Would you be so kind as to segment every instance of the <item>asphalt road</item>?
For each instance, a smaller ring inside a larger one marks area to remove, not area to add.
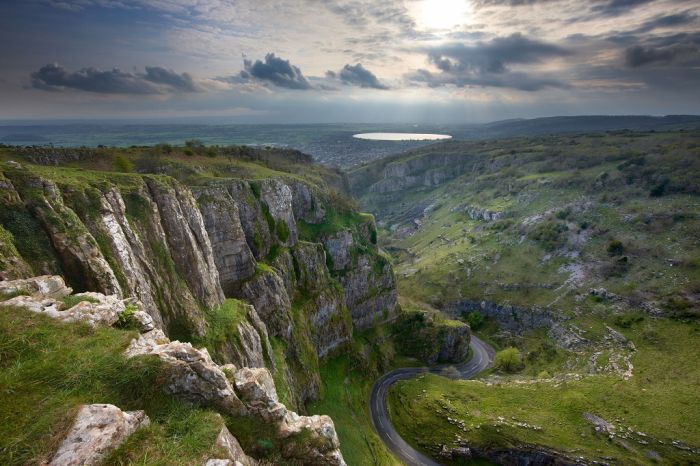
[[[394,428],[389,419],[386,398],[387,393],[391,385],[400,380],[410,379],[426,372],[439,373],[443,372],[446,368],[453,367],[457,370],[461,379],[469,379],[490,366],[492,364],[495,351],[489,345],[472,335],[470,345],[472,352],[472,358],[463,363],[455,365],[441,365],[428,368],[424,367],[400,368],[387,373],[375,382],[370,395],[370,415],[376,431],[386,446],[401,460],[408,466],[441,466],[438,462],[417,451],[401,438]]]

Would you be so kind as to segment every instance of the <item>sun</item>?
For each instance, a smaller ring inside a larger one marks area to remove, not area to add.
[[[416,3],[415,17],[419,24],[424,27],[433,30],[446,30],[464,22],[471,8],[469,0],[422,0]]]

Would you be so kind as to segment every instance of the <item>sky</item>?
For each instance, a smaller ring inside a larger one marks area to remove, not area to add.
[[[0,120],[90,119],[192,119],[211,117],[227,122],[276,123],[377,122],[468,123],[543,116],[593,114],[700,114],[700,0],[138,0],[1,0],[0,5]]]

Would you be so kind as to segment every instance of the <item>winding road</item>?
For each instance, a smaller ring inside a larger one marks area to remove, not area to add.
[[[389,419],[386,397],[390,386],[400,380],[409,379],[427,372],[434,373],[440,373],[446,368],[452,366],[459,372],[459,379],[470,379],[491,365],[495,352],[493,348],[472,334],[470,344],[472,351],[472,358],[463,363],[455,365],[442,365],[430,367],[414,367],[397,369],[387,373],[375,382],[370,395],[370,415],[376,431],[386,446],[401,460],[409,466],[441,466],[438,462],[417,451],[401,438],[394,428]]]

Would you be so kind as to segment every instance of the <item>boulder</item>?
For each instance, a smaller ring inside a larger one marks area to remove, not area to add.
[[[61,298],[71,294],[73,290],[66,286],[62,277],[55,275],[44,275],[25,279],[20,279],[8,281],[0,281],[0,298],[3,296],[12,296],[21,294],[49,298]]]
[[[50,461],[48,466],[86,466],[100,464],[105,457],[116,448],[131,434],[139,428],[149,424],[149,419],[143,411],[135,411],[125,412],[112,404],[94,404],[81,407],[71,429]]]
[[[189,343],[182,343],[178,341],[168,341],[162,344],[157,344],[165,338],[160,330],[154,330],[132,341],[125,353],[128,357],[151,354],[158,356],[163,364],[163,368],[167,381],[164,388],[167,393],[178,396],[190,402],[201,405],[214,407],[224,413],[231,415],[242,415],[246,413],[246,408],[236,394],[226,375],[218,365],[214,363],[206,349],[196,349]]]

